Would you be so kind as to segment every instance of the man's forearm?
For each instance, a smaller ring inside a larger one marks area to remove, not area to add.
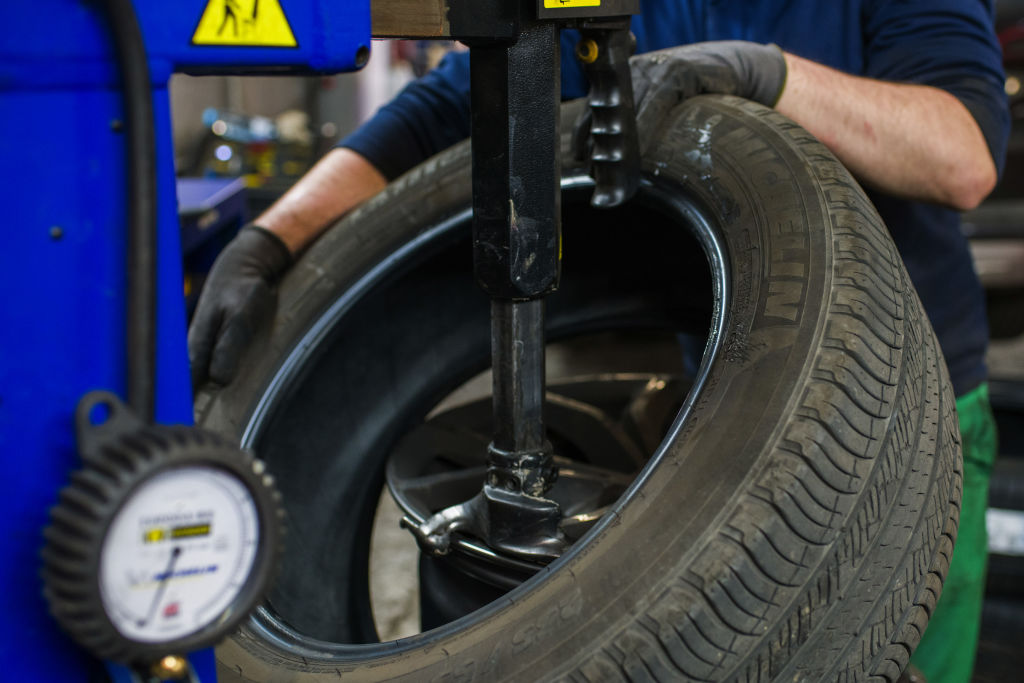
[[[889,83],[848,75],[787,53],[788,79],[776,108],[806,128],[828,146],[855,175],[868,185],[899,196],[938,203],[962,210],[973,208],[991,191],[997,180],[996,168],[981,130],[965,106],[949,92],[927,86]]]
[[[260,226],[276,234],[294,254],[302,250],[337,219],[384,188],[388,183],[382,174],[362,156],[347,148],[335,148],[327,154],[287,192],[255,221]]]

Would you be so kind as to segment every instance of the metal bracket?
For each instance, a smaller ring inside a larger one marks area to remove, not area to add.
[[[562,517],[560,505],[544,496],[557,478],[551,446],[546,440],[542,416],[544,387],[543,298],[524,302],[492,300],[492,357],[494,380],[494,440],[488,448],[488,469],[483,491],[471,500],[442,510],[418,526],[407,518],[402,524],[413,532],[425,552],[439,556],[449,553],[452,533],[466,532],[480,539],[496,551],[536,562],[547,562],[559,556],[568,543],[559,528]]]
[[[552,500],[524,495],[485,484],[481,493],[464,503],[447,508],[418,525],[408,517],[403,518],[401,525],[413,533],[424,553],[439,557],[449,554],[452,544],[452,534],[463,532],[483,540],[495,551],[532,562],[547,563],[559,557],[569,542],[559,529],[561,514],[559,505]]]
[[[96,390],[88,393],[80,399],[75,412],[75,426],[78,449],[83,462],[94,464],[102,461],[102,450],[105,445],[116,442],[126,434],[139,433],[146,429],[145,423],[112,392]]]

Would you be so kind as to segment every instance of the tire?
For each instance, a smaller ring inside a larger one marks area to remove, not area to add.
[[[502,598],[462,619],[408,639],[377,644],[365,598],[367,529],[381,488],[386,454],[442,397],[488,364],[488,303],[469,273],[469,147],[461,144],[414,170],[335,226],[307,252],[281,285],[278,316],[268,337],[250,351],[237,383],[197,401],[198,421],[255,447],[277,476],[290,520],[288,558],[266,606],[216,652],[226,681],[429,680],[895,680],[908,661],[940,593],[955,535],[961,487],[959,441],[953,396],[940,352],[898,255],[877,214],[844,168],[810,135],[776,112],[732,97],[698,97],[683,103],[644,161],[645,182],[638,198],[622,209],[602,213],[588,209],[588,183],[579,168],[565,168],[563,285],[547,304],[550,339],[605,329],[659,329],[708,335],[708,346],[693,391],[635,482],[594,527],[564,555]]]

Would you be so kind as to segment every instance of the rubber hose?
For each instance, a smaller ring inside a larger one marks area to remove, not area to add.
[[[129,216],[127,330],[128,383],[127,402],[138,416],[146,422],[153,422],[155,401],[156,273],[156,243],[157,207],[154,115],[147,57],[137,17],[131,0],[103,0],[111,27],[124,101],[127,140],[128,212]]]

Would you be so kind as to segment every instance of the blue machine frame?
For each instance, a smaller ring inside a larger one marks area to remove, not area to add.
[[[0,3],[0,157],[6,167],[2,208],[7,214],[0,279],[2,287],[0,353],[0,451],[9,492],[0,498],[0,519],[7,519],[8,531],[1,535],[4,612],[0,619],[0,653],[6,681],[83,681],[99,666],[59,631],[43,600],[39,575],[42,534],[58,492],[78,463],[71,420],[78,399],[91,390],[104,389],[126,394],[126,335],[127,191],[123,101],[108,23],[98,0],[33,0]],[[156,421],[191,424],[192,412],[186,345],[179,226],[176,209],[168,86],[171,73],[330,73],[357,69],[370,46],[369,0],[262,0],[280,4],[297,44],[293,47],[195,46],[191,40],[205,11],[218,11],[228,0],[133,0],[149,62],[157,144],[158,224]],[[191,654],[193,666],[203,681],[216,679],[211,652]]]

